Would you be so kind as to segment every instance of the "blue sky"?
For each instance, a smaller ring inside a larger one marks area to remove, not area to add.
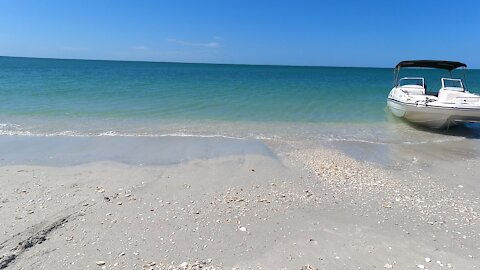
[[[222,63],[340,66],[392,67],[402,59],[440,59],[464,61],[472,67],[480,68],[480,1],[392,1],[388,0],[376,1],[299,1],[224,0],[220,1],[180,0],[165,1],[143,0],[42,0],[0,0],[0,55],[63,58],[162,61]]]

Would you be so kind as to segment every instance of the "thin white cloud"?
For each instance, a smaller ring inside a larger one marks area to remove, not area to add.
[[[139,51],[148,51],[149,49],[148,47],[141,45],[137,46],[132,47],[132,49]]]
[[[220,46],[220,43],[218,42],[212,41],[214,42],[200,43],[187,41],[175,39],[167,39],[167,41],[179,44],[186,46],[201,47],[215,48]]]

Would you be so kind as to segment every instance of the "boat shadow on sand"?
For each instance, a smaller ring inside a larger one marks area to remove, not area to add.
[[[480,139],[480,123],[465,123],[461,124],[451,127],[443,129],[434,129],[415,124],[410,122],[403,119],[399,119],[404,123],[416,130],[426,132],[447,136],[462,137],[469,139]]]
[[[480,139],[480,123],[465,123],[443,129],[435,129],[415,124],[404,119],[396,117],[388,111],[388,108],[385,108],[386,118],[387,121],[399,124],[404,124],[410,127],[415,130],[434,134],[448,136],[457,137],[461,137],[469,139]]]

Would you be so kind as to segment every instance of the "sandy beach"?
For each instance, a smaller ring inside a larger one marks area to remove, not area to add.
[[[183,1],[120,1],[0,0],[0,270],[375,270],[480,270],[480,23],[480,1],[256,1],[187,0]]]
[[[358,160],[340,150],[319,144],[296,141],[246,140],[225,138],[171,137],[148,138],[134,137],[40,137],[4,136],[0,138],[2,165],[0,169],[0,227],[0,269],[478,269],[480,258],[479,191],[475,176],[480,161],[474,158],[460,159],[456,157],[432,158],[432,152],[396,149],[397,164],[368,163]]]

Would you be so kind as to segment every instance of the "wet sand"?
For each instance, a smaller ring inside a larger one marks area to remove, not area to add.
[[[475,180],[480,164],[474,153],[461,159],[451,150],[430,151],[407,146],[387,147],[388,152],[360,145],[354,155],[343,150],[352,148],[300,141],[242,140],[227,138],[171,137],[152,138],[92,137],[25,137],[5,136],[0,138],[1,151],[0,186],[0,269],[363,269],[476,269],[480,267],[479,183]],[[379,154],[371,159],[362,158],[362,152]],[[382,153],[392,159],[386,163]]]

